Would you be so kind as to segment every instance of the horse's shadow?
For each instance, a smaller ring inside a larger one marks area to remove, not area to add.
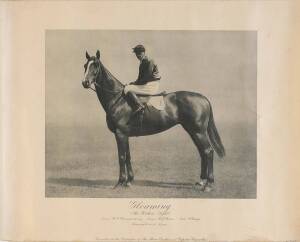
[[[112,188],[116,185],[116,181],[112,180],[93,180],[77,178],[48,178],[47,181],[48,183],[57,184],[68,186],[93,187],[96,188]],[[190,183],[184,183],[164,182],[160,181],[142,180],[135,180],[133,183],[134,186],[147,187],[171,188],[180,189],[189,189],[193,188],[194,184]]]

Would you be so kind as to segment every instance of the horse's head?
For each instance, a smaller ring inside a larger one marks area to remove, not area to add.
[[[86,57],[87,61],[84,66],[84,78],[82,82],[83,87],[85,88],[89,88],[92,84],[96,82],[96,79],[99,74],[101,74],[100,56],[100,52],[101,51],[97,50],[96,55],[91,57],[88,53],[87,51],[86,53]]]

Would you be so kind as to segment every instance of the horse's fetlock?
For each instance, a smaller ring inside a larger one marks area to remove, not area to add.
[[[132,174],[128,174],[127,181],[128,182],[132,182],[134,179],[134,175]]]
[[[118,183],[122,183],[126,182],[126,176],[120,176],[119,179]]]
[[[208,183],[212,183],[210,184],[214,183],[214,176],[213,175],[209,175],[208,178]]]
[[[213,149],[212,147],[209,147],[205,149],[204,152],[207,156],[208,155],[212,154],[214,150]]]

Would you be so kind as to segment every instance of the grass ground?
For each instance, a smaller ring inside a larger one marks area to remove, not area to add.
[[[112,190],[117,181],[119,171],[115,138],[107,129],[100,126],[90,127],[85,126],[75,127],[47,126],[46,131],[46,197],[118,197],[122,198],[133,197],[174,198],[256,198],[256,125],[237,123],[232,125],[225,124],[217,126],[227,152],[226,158],[221,160],[215,155],[214,169],[215,181],[215,190],[209,193],[202,192],[194,188],[193,184],[199,180],[200,168],[200,159],[196,149],[190,138],[180,126],[175,127],[163,133],[151,136],[135,138],[130,139],[132,162],[135,175],[135,180],[131,188]]]

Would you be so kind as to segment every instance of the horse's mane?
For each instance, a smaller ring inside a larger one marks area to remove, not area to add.
[[[112,74],[111,73],[102,63],[100,60],[100,66],[102,70],[102,72],[104,76],[104,78],[111,80],[114,80],[112,81],[116,82],[121,85],[124,86],[116,77]]]

